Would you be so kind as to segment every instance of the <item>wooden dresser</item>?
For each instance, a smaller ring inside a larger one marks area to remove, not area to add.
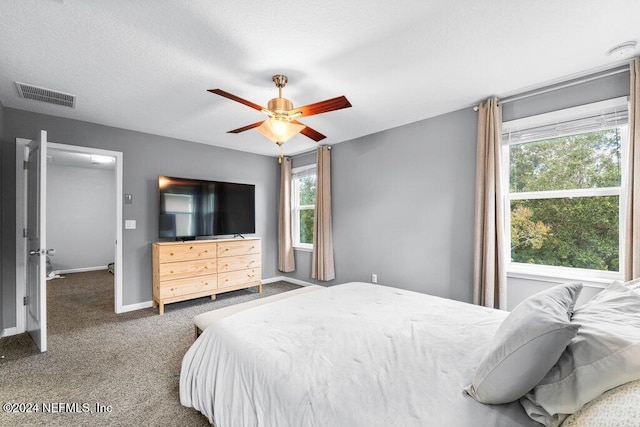
[[[153,275],[153,307],[159,306],[159,315],[164,314],[164,304],[207,296],[215,299],[215,294],[257,286],[262,293],[261,272],[261,240],[257,238],[237,239],[203,240],[181,242],[157,242],[152,245]]]

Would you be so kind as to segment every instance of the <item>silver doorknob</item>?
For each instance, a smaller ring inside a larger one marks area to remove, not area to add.
[[[27,253],[31,256],[38,255],[40,255],[40,249],[36,249],[38,250],[31,250]]]
[[[49,255],[54,256],[55,254],[55,249],[53,248],[49,249],[46,250],[46,255]]]

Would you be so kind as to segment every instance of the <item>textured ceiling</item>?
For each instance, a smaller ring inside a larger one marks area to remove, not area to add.
[[[225,132],[261,120],[264,114],[205,91],[217,87],[264,106],[277,93],[270,76],[282,72],[290,77],[284,93],[297,107],[345,94],[354,107],[301,120],[327,136],[323,143],[333,144],[463,108],[491,95],[502,96],[591,70],[599,70],[621,61],[606,54],[613,46],[629,40],[640,40],[640,0],[541,0],[535,1],[489,0],[303,1],[228,1],[196,0],[181,2],[166,0],[1,0],[0,5],[0,100],[4,106],[268,155],[278,156],[278,148],[254,130],[235,135]],[[15,81],[78,95],[75,110],[19,98]],[[284,145],[286,154],[312,149],[316,144],[300,134]]]

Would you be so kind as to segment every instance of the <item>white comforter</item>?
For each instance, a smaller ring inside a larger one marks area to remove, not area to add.
[[[539,425],[530,420],[517,402],[507,405],[483,405],[462,393],[495,331],[505,316],[504,312],[394,288],[360,283],[349,283],[310,293],[294,296],[232,315],[207,328],[184,356],[180,381],[180,398],[182,404],[200,411],[219,427],[246,426],[300,427],[305,426],[489,426]]]

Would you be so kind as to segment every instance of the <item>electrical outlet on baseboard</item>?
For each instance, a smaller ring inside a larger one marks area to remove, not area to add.
[[[378,280],[378,278],[377,274],[373,273],[371,275],[371,281],[373,284],[377,284]]]

